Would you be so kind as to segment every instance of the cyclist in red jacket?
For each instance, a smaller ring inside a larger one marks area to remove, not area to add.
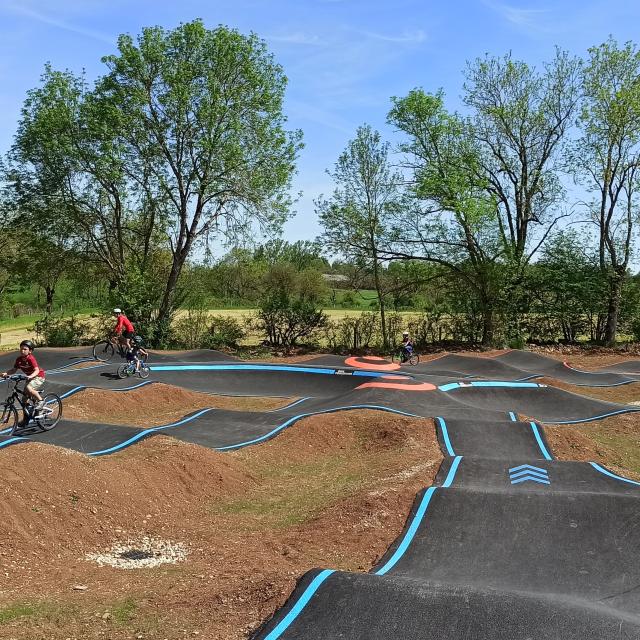
[[[43,389],[45,381],[45,370],[40,368],[33,354],[34,344],[29,340],[23,340],[20,344],[20,356],[16,359],[12,368],[0,375],[3,379],[14,374],[19,370],[23,372],[27,378],[27,383],[25,387],[25,391],[35,404],[37,410],[43,406],[43,399],[39,392]]]
[[[114,335],[119,337],[120,344],[127,349],[131,349],[131,340],[135,334],[134,326],[120,308],[114,308],[113,313],[117,318],[117,323],[114,329]]]

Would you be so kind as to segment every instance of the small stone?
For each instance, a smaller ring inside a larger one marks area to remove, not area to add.
[[[88,590],[88,586],[84,585],[76,584],[78,585],[73,585],[72,589],[78,591],[84,591]]]

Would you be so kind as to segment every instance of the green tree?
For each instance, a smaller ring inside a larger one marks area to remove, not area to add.
[[[480,303],[483,316],[482,344],[491,344],[494,339],[495,310],[498,304],[497,263],[504,251],[500,238],[496,199],[488,190],[487,180],[482,177],[480,151],[470,134],[469,127],[458,115],[446,112],[442,91],[432,96],[417,88],[404,98],[395,98],[387,120],[407,135],[407,141],[400,144],[400,151],[405,154],[404,164],[413,173],[413,189],[416,199],[416,207],[400,210],[400,216],[395,222],[395,246],[390,256],[396,258],[425,260],[445,267],[455,281],[463,281]]]
[[[504,248],[504,258],[507,268],[503,294],[503,304],[509,323],[508,332],[510,339],[520,341],[519,319],[525,303],[526,293],[523,287],[526,266],[541,246],[560,218],[568,216],[561,209],[564,192],[560,176],[564,161],[562,152],[579,103],[580,93],[579,79],[580,61],[557,49],[555,57],[539,71],[523,61],[513,60],[511,54],[500,58],[488,56],[468,64],[463,97],[465,104],[473,110],[470,132],[479,149],[478,177],[483,182],[488,193],[496,201],[499,236]]]
[[[632,250],[633,229],[638,215],[638,201],[640,153],[640,53],[632,42],[620,47],[611,39],[605,43],[589,50],[589,59],[582,74],[584,98],[579,120],[581,135],[572,154],[576,176],[594,196],[588,207],[599,235],[599,262],[602,273],[608,282],[607,301],[607,316],[604,340],[608,346],[615,343],[622,294]]]
[[[406,203],[402,188],[402,176],[392,169],[389,159],[389,144],[381,141],[380,134],[367,125],[358,128],[356,138],[348,143],[346,150],[341,154],[332,172],[328,171],[337,186],[330,198],[316,200],[316,209],[324,230],[320,240],[326,247],[339,253],[349,259],[365,265],[372,272],[379,305],[384,347],[388,346],[385,316],[385,292],[383,278],[383,261],[381,250],[388,241],[389,221],[393,214],[397,215]]]
[[[198,19],[168,32],[159,27],[144,29],[136,45],[130,36],[120,36],[118,44],[119,54],[104,58],[110,72],[97,86],[97,93],[107,106],[118,111],[121,127],[120,141],[137,162],[146,164],[168,206],[167,211],[172,230],[170,237],[172,262],[159,310],[160,324],[170,316],[179,276],[186,261],[198,240],[206,240],[224,227],[226,234],[244,234],[257,226],[275,233],[289,213],[289,187],[301,136],[300,132],[286,132],[282,109],[286,78],[281,68],[267,51],[266,44],[253,34],[248,36],[222,26],[209,31]]]

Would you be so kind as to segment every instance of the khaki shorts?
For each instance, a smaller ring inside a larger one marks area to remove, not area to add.
[[[28,383],[27,388],[32,390],[38,392],[44,387],[45,382],[45,378],[37,376]]]

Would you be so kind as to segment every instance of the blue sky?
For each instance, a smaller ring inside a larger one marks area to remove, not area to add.
[[[484,0],[455,2],[423,0],[228,0],[163,2],[110,0],[0,0],[0,153],[4,154],[11,144],[26,91],[37,85],[46,61],[58,69],[84,70],[92,80],[105,70],[99,58],[115,51],[116,37],[122,33],[138,34],[144,26],[157,25],[167,28],[201,17],[207,26],[226,25],[247,33],[251,30],[264,39],[289,78],[285,108],[291,128],[303,129],[305,146],[300,158],[294,190],[304,192],[296,207],[298,214],[284,229],[288,240],[311,239],[320,231],[313,210],[313,200],[322,193],[329,194],[333,188],[325,170],[332,167],[359,125],[369,123],[390,140],[394,135],[385,124],[391,96],[402,96],[418,85],[431,92],[443,87],[449,108],[459,108],[465,63],[487,53],[499,55],[512,51],[514,56],[537,66],[552,57],[555,44],[580,56],[612,34],[620,43],[637,37],[640,20],[640,3],[633,0],[541,0],[525,2]]]

